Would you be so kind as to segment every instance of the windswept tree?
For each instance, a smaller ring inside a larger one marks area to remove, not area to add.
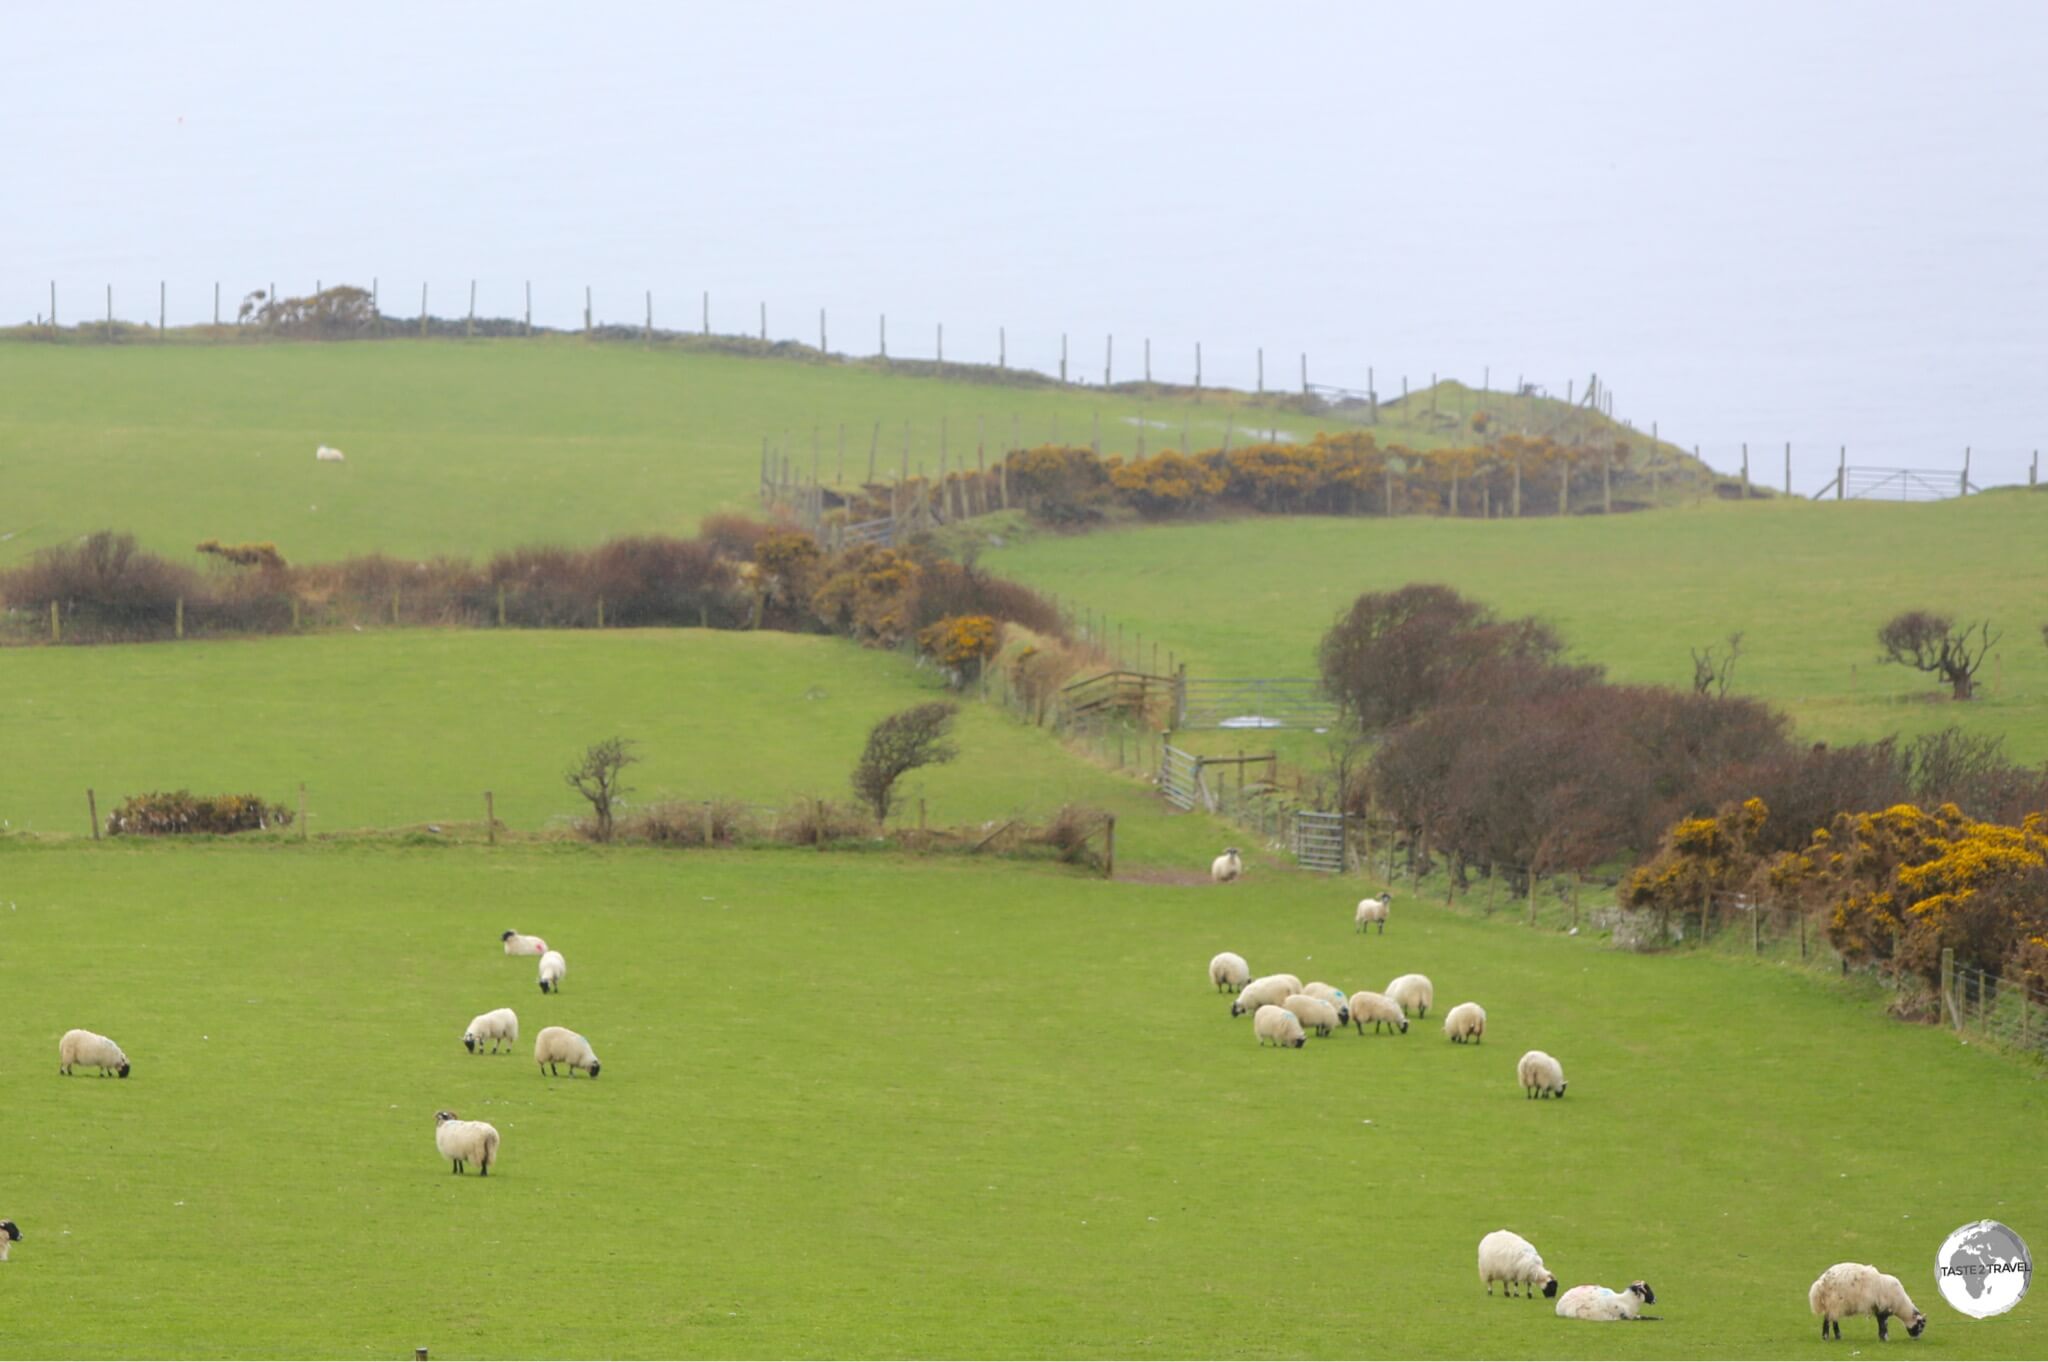
[[[1696,695],[1724,698],[1731,680],[1734,666],[1742,653],[1743,633],[1737,632],[1729,635],[1725,642],[1726,652],[1717,656],[1717,645],[1708,645],[1705,649],[1692,649],[1693,668],[1693,690]]]
[[[958,748],[946,741],[957,707],[947,702],[929,702],[886,716],[871,729],[865,750],[852,775],[852,790],[880,824],[885,822],[893,806],[895,783],[910,770],[953,760]]]
[[[1951,617],[1926,611],[1914,610],[1898,613],[1879,630],[1878,639],[1884,651],[1879,662],[1909,666],[1920,671],[1938,675],[1951,685],[1954,700],[1963,701],[1973,699],[1973,677],[2002,634],[1992,631],[1987,619],[1957,631]]]

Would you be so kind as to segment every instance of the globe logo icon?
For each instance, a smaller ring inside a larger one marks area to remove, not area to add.
[[[1997,1221],[1983,1220],[1962,1226],[1947,1237],[1938,1253],[1936,1268],[1938,1287],[1944,1299],[1959,1312],[1981,1320],[2012,1309],[2026,1294],[2031,1274],[2031,1259],[2026,1245],[2012,1229]]]

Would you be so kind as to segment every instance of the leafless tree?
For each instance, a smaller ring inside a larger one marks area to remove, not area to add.
[[[1737,632],[1726,637],[1726,653],[1716,657],[1716,645],[1691,650],[1694,668],[1693,687],[1695,694],[1725,699],[1735,663],[1742,653],[1743,633]]]
[[[1951,617],[1917,609],[1897,614],[1880,629],[1877,637],[1884,652],[1878,661],[1909,666],[1931,674],[1938,674],[1951,685],[1953,698],[1962,702],[1973,698],[1973,678],[1986,656],[2003,635],[1992,631],[1987,619],[1957,631]]]
[[[623,769],[640,759],[630,752],[630,742],[615,737],[588,747],[579,766],[566,773],[565,781],[592,805],[596,841],[609,843],[613,838],[614,806],[629,790],[621,781]]]

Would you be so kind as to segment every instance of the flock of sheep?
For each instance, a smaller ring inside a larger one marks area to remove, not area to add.
[[[1251,1015],[1258,1044],[1297,1049],[1305,1046],[1309,1031],[1326,1038],[1350,1023],[1361,1036],[1369,1020],[1375,1032],[1407,1033],[1410,1013],[1423,1019],[1434,1002],[1433,981],[1420,973],[1400,974],[1381,992],[1346,992],[1322,981],[1305,983],[1287,972],[1253,978],[1244,956],[1226,950],[1212,957],[1207,974],[1214,989],[1232,994],[1231,1016]],[[1560,1293],[1557,1281],[1529,1240],[1502,1228],[1483,1236],[1478,1247],[1478,1275],[1490,1296],[1497,1282],[1510,1297],[1520,1285],[1524,1295],[1556,1298],[1556,1314],[1565,1318],[1594,1321],[1642,1320],[1641,1307],[1656,1301],[1648,1282],[1639,1279],[1620,1291],[1597,1285],[1579,1285]],[[1910,1336],[1919,1337],[1927,1322],[1897,1279],[1868,1264],[1839,1263],[1826,1270],[1808,1291],[1809,1308],[1822,1319],[1821,1336],[1840,1338],[1840,1320],[1863,1314],[1875,1316],[1880,1340],[1887,1339],[1890,1318],[1905,1318]],[[1567,1087],[1560,1061],[1540,1050],[1529,1050],[1517,1062],[1516,1077],[1527,1098],[1563,1097]],[[1483,1006],[1467,1000],[1444,1014],[1444,1034],[1454,1043],[1481,1043],[1488,1022]],[[1394,895],[1385,892],[1355,905],[1354,930],[1385,932]],[[1211,863],[1211,879],[1220,884],[1236,881],[1244,871],[1237,848],[1228,848]]]
[[[448,1109],[435,1113],[435,1146],[458,1176],[473,1162],[484,1177],[497,1161],[501,1134],[488,1122],[464,1120]],[[80,1028],[67,1031],[60,1040],[60,1075],[70,1076],[76,1066],[95,1067],[100,1077],[128,1078],[133,1066],[119,1045],[108,1037]],[[543,1076],[559,1076],[564,1065],[572,1078],[579,1069],[594,1079],[600,1074],[601,1063],[586,1038],[562,1026],[547,1026],[535,1038],[534,1059]],[[517,1013],[507,1006],[473,1017],[461,1039],[470,1054],[507,1052],[520,1036]],[[501,935],[502,952],[509,956],[538,956],[537,982],[543,994],[560,993],[566,973],[566,959],[539,937],[508,930]],[[24,1237],[12,1220],[0,1220],[0,1262],[7,1261],[12,1244]]]
[[[462,1175],[469,1163],[477,1163],[479,1176],[486,1176],[497,1161],[500,1133],[487,1122],[465,1120],[449,1109],[436,1112],[436,1146],[442,1157],[450,1160],[452,1173]],[[544,1027],[535,1040],[534,1059],[543,1076],[560,1076],[560,1066],[567,1065],[571,1079],[580,1068],[593,1079],[598,1078],[602,1065],[584,1036],[559,1026]],[[542,938],[507,929],[501,936],[502,951],[509,956],[538,956],[537,979],[542,994],[560,994],[566,973],[566,959]],[[519,1040],[519,1022],[515,1011],[507,1006],[476,1016],[465,1030],[461,1042],[471,1054],[498,1053],[501,1046],[507,1051]]]

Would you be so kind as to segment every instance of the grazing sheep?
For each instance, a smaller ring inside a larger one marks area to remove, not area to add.
[[[1351,995],[1348,1001],[1350,1020],[1361,1035],[1366,1021],[1373,1021],[1376,1035],[1383,1024],[1397,1029],[1404,1035],[1408,1028],[1408,1022],[1403,1010],[1384,994],[1362,991]]]
[[[536,1038],[534,1057],[544,1075],[558,1075],[557,1063],[569,1065],[572,1080],[576,1069],[583,1068],[593,1080],[599,1075],[601,1064],[584,1037],[563,1027],[550,1026],[543,1029]]]
[[[1655,1303],[1654,1293],[1646,1281],[1637,1280],[1624,1290],[1619,1292],[1594,1284],[1576,1286],[1563,1292],[1557,1300],[1556,1313],[1560,1317],[1592,1321],[1641,1320],[1640,1306]]]
[[[60,1041],[60,1073],[69,1076],[74,1065],[92,1065],[97,1067],[101,1077],[113,1075],[123,1079],[129,1076],[131,1069],[129,1061],[119,1046],[109,1038],[83,1029],[74,1029],[66,1032]]]
[[[1370,925],[1377,924],[1379,933],[1383,935],[1393,897],[1391,891],[1383,890],[1381,897],[1360,899],[1355,912],[1355,927],[1358,932],[1365,932]]]
[[[345,454],[338,449],[321,444],[316,448],[316,461],[323,462],[340,462],[345,461]]]
[[[1337,1011],[1340,1024],[1348,1024],[1349,1018],[1348,995],[1341,989],[1319,981],[1309,983],[1303,986],[1300,991],[1308,996],[1321,999],[1331,1004]]]
[[[1228,846],[1222,854],[1213,860],[1211,870],[1212,880],[1217,883],[1227,883],[1239,878],[1243,869],[1242,861],[1237,848]]]
[[[1811,1312],[1822,1317],[1821,1337],[1827,1339],[1831,1325],[1834,1339],[1841,1338],[1840,1319],[1863,1314],[1875,1315],[1880,1342],[1888,1340],[1888,1320],[1895,1314],[1908,1320],[1908,1335],[1918,1338],[1926,1326],[1926,1316],[1914,1306],[1897,1277],[1883,1273],[1871,1265],[1844,1262],[1830,1267],[1815,1281],[1808,1292]]]
[[[1239,954],[1225,951],[1213,957],[1209,965],[1209,979],[1218,991],[1236,992],[1242,989],[1250,979],[1248,964]]]
[[[1255,1016],[1255,1034],[1262,1046],[1269,1041],[1282,1048],[1299,1048],[1305,1045],[1305,1034],[1300,1020],[1290,1011],[1277,1005],[1267,1004],[1259,1007]]]
[[[1313,1028],[1318,1036],[1326,1037],[1342,1024],[1337,1009],[1324,999],[1306,994],[1293,994],[1282,1001],[1281,1006],[1296,1016],[1303,1026]]]
[[[461,1175],[469,1162],[478,1162],[480,1176],[488,1176],[490,1168],[496,1161],[500,1138],[498,1130],[487,1122],[462,1120],[453,1111],[441,1110],[436,1113],[436,1146],[442,1156],[451,1160],[453,1174]]]
[[[544,939],[537,936],[524,935],[512,930],[506,930],[501,937],[504,953],[509,956],[529,955],[534,956],[544,955],[550,950]]]
[[[8,1260],[13,1242],[18,1241],[22,1238],[21,1229],[10,1219],[0,1220],[0,1263]]]
[[[1562,1099],[1567,1086],[1560,1064],[1555,1058],[1540,1050],[1528,1051],[1519,1061],[1517,1069],[1518,1080],[1529,1098],[1555,1096]]]
[[[1485,1010],[1477,1003],[1468,1001],[1453,1007],[1445,1016],[1444,1034],[1454,1043],[1463,1043],[1468,1039],[1477,1044],[1483,1036],[1486,1024]]]
[[[1503,1283],[1505,1295],[1512,1296],[1516,1285],[1522,1285],[1532,1298],[1538,1286],[1545,1297],[1554,1297],[1558,1290],[1555,1276],[1546,1269],[1541,1256],[1530,1242],[1509,1230],[1501,1229],[1484,1235],[1478,1247],[1478,1273],[1490,1296],[1496,1282]]]
[[[550,992],[559,993],[566,973],[566,961],[559,951],[548,950],[541,957],[538,968],[538,978],[540,990],[545,994]]]
[[[1288,985],[1290,993],[1299,993],[1304,991],[1304,985],[1298,976],[1290,973],[1280,973],[1268,977],[1283,981]]]
[[[463,1035],[464,1046],[472,1053],[482,1053],[483,1042],[490,1041],[492,1054],[498,1052],[501,1041],[508,1050],[518,1039],[518,1020],[513,1008],[500,1008],[475,1017]]]
[[[1287,997],[1299,991],[1299,984],[1283,976],[1266,976],[1252,981],[1239,990],[1232,1003],[1231,1012],[1232,1017],[1256,1012],[1261,1005],[1280,1004]]]
[[[1407,974],[1392,980],[1383,993],[1405,1011],[1411,1010],[1419,1017],[1426,1017],[1428,1007],[1433,1004],[1433,985],[1427,976],[1419,974]]]

